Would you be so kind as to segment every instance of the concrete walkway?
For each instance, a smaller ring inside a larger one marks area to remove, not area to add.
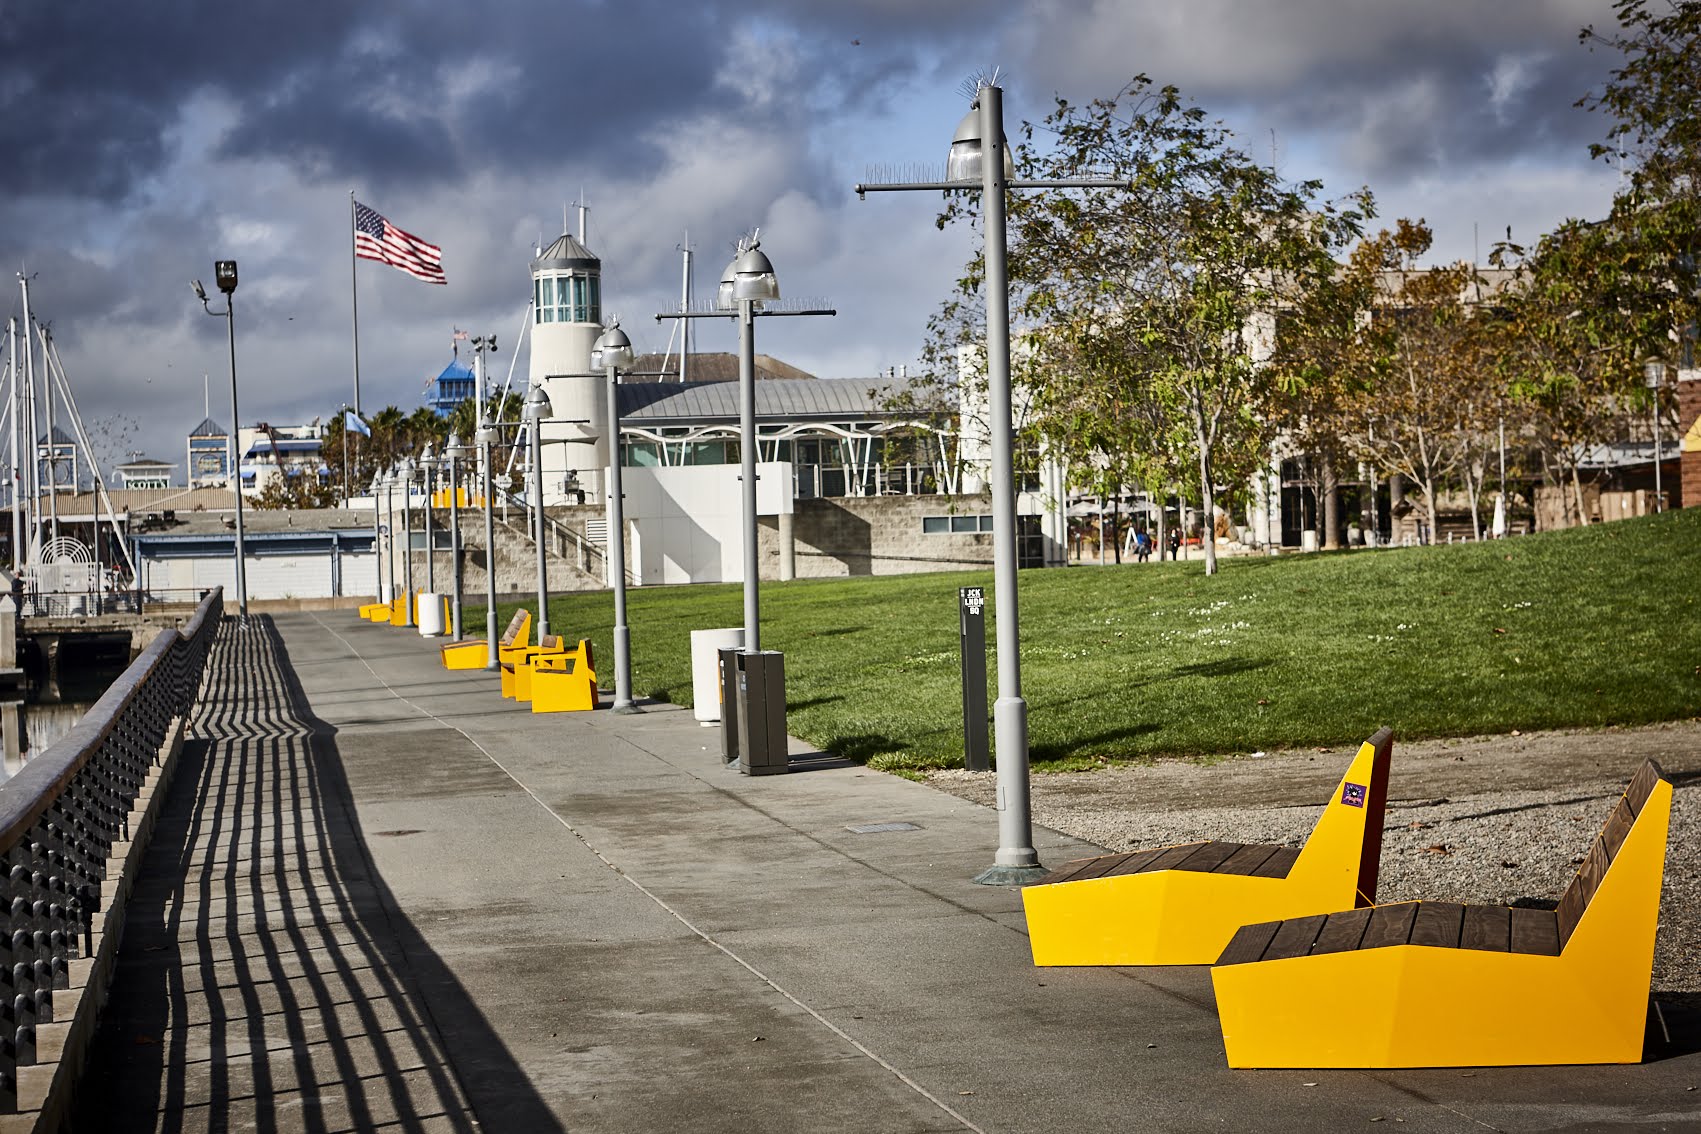
[[[1383,1121],[1421,1130],[1701,1129],[1701,1058],[1693,1041],[1656,1042],[1643,1066],[1402,1072],[1230,1072],[1225,1066],[1206,969],[1035,970],[1030,963],[1018,892],[971,885],[997,842],[994,814],[920,785],[819,757],[785,777],[743,778],[720,767],[717,734],[670,705],[638,715],[534,715],[498,696],[494,675],[444,672],[429,641],[333,612],[260,619],[243,637],[227,626],[212,660],[214,683],[135,901],[115,993],[88,1076],[81,1126],[91,1130],[932,1131],[1325,1130]],[[1041,830],[1041,858],[1054,864],[1098,849]],[[851,826],[901,822],[917,829],[862,834]]]

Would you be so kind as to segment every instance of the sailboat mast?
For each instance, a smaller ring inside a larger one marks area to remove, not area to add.
[[[8,323],[10,384],[8,390],[12,413],[12,463],[11,474],[12,568],[14,575],[18,573],[24,560],[22,545],[23,523],[22,463],[23,449],[21,442],[23,434],[21,388],[17,352],[17,319],[9,316]]]
[[[689,241],[689,234],[687,229],[684,242],[681,246],[682,256],[682,277],[681,312],[689,311],[692,297],[692,260],[693,254]],[[694,321],[690,319],[678,319],[681,328],[680,383],[688,382],[688,369],[691,350],[690,345],[691,329]]]
[[[35,385],[35,373],[33,361],[33,322],[29,304],[28,277],[19,276],[22,297],[25,374],[25,387],[28,406],[28,432],[30,448],[29,475],[31,526],[31,561],[41,546],[39,416]]]

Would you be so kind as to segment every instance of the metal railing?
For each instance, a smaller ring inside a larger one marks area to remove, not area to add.
[[[546,509],[544,516],[547,531],[552,539],[549,550],[560,559],[573,558],[566,549],[571,548],[576,555],[578,570],[594,578],[607,579],[606,548],[598,545],[576,530],[549,516]],[[516,493],[502,491],[508,503],[529,515],[529,506],[523,497]],[[512,531],[522,532],[529,541],[533,538],[528,522],[524,531],[505,518],[502,523]],[[629,566],[626,572],[628,583],[635,581]]]
[[[184,629],[161,632],[72,729],[0,787],[0,861],[6,872],[0,888],[5,925],[0,937],[0,1113],[17,1111],[17,1067],[36,1061],[35,1027],[53,1020],[53,991],[69,988],[70,961],[92,952],[95,917],[102,908],[102,887],[114,843],[128,838],[131,807],[160,755],[174,719],[186,716],[196,700],[208,649],[222,617],[223,588],[207,594]]]

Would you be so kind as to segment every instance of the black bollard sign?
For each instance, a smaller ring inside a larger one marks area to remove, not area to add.
[[[973,771],[989,770],[987,685],[984,587],[962,587],[959,592],[960,636],[964,733],[965,769]]]

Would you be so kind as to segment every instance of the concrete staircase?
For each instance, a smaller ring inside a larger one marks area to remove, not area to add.
[[[535,593],[537,585],[535,546],[525,528],[524,513],[513,509],[506,523],[498,512],[494,526],[497,594],[501,596]],[[547,585],[552,593],[604,589],[603,560],[594,545],[575,544],[557,531],[546,542]],[[483,514],[479,509],[462,508],[459,515],[462,550],[462,587],[464,600],[470,602],[485,594],[487,554],[484,545]],[[434,568],[437,591],[447,594],[452,588],[452,555],[443,548],[435,552]],[[413,552],[413,581],[416,589],[426,588],[426,551]],[[447,509],[436,509],[433,521],[438,540],[446,544],[450,516]]]

